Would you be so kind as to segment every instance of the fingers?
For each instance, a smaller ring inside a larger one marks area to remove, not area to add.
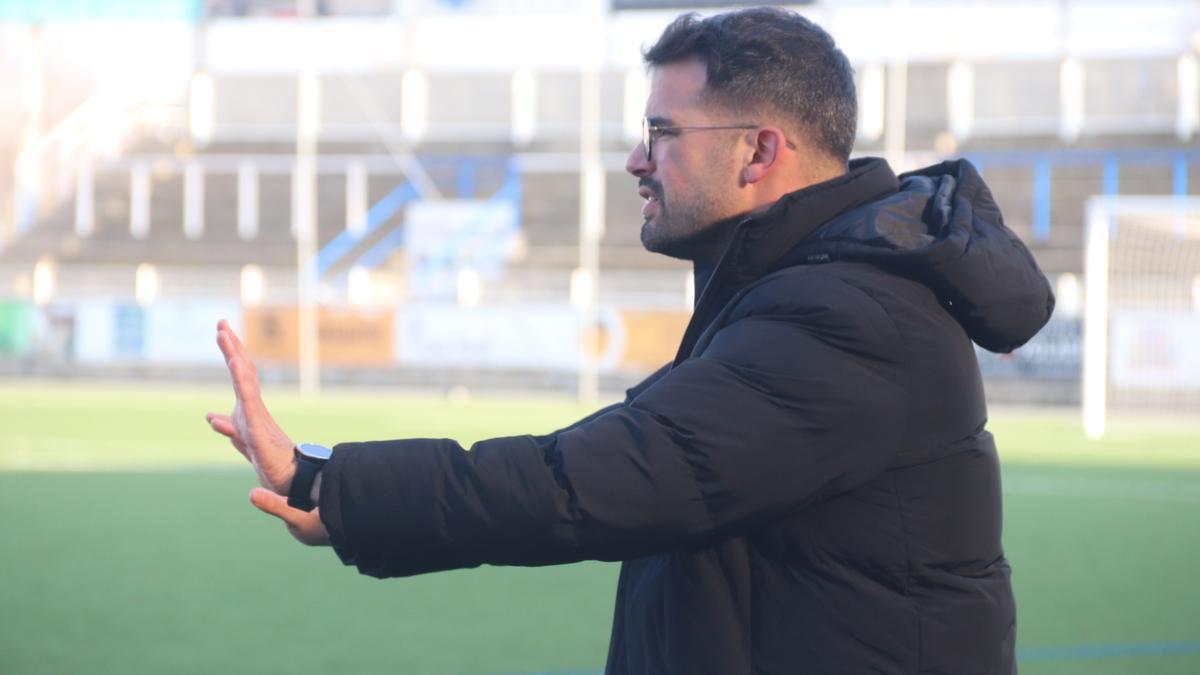
[[[254,488],[250,494],[250,500],[253,505],[264,512],[279,518],[289,525],[297,525],[297,514],[306,515],[307,513],[288,506],[286,497],[282,496],[264,488]]]
[[[292,442],[274,420],[262,399],[255,367],[243,345],[227,321],[221,319],[217,326],[217,343],[227,363],[236,399],[232,414],[227,416],[210,413],[207,417],[210,427],[229,438],[234,447],[248,459],[255,468],[261,483],[277,492],[285,492],[294,472]],[[311,522],[305,521],[310,528]]]
[[[212,429],[217,432],[227,437],[238,452],[249,461],[251,461],[244,443],[242,441],[233,424],[230,416],[211,412],[206,414],[206,419]]]
[[[257,394],[257,379],[251,362],[243,347],[236,343],[232,331],[223,331],[218,333],[217,341],[218,345],[225,357],[226,363],[230,373],[235,394],[240,400]]]
[[[320,519],[318,511],[305,512],[288,506],[286,498],[269,490],[262,488],[256,488],[250,492],[251,503],[260,510],[282,520],[291,534],[302,543],[313,546],[330,544],[328,533]]]
[[[206,416],[206,419],[213,430],[225,436],[244,453],[244,439],[237,427],[232,416],[209,412]]]
[[[226,321],[222,320],[218,324],[217,336],[216,340],[219,348],[222,353],[231,376],[235,396],[239,401],[243,399],[243,386],[240,381],[245,379],[244,368],[240,362],[245,357],[240,348],[240,343],[237,342],[232,330]]]
[[[217,344],[225,359],[230,373],[235,396],[238,400],[258,408],[262,407],[260,390],[256,370],[247,350],[226,320],[220,320],[217,329]]]
[[[210,412],[206,414],[206,420],[213,430],[227,437],[232,438],[236,437],[236,431],[229,416],[216,413]]]
[[[234,340],[232,330],[227,321],[223,319],[218,322],[217,331],[217,343],[227,363],[237,354],[237,345]]]
[[[217,330],[218,336],[218,345],[225,356],[227,361],[234,356],[245,356],[246,352],[245,347],[227,321],[223,319],[218,322]]]

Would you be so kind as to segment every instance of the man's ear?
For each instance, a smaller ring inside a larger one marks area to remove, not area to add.
[[[753,151],[748,163],[743,171],[743,179],[748,185],[758,182],[770,174],[778,165],[778,161],[787,142],[786,138],[781,129],[774,127],[762,127],[753,131]]]

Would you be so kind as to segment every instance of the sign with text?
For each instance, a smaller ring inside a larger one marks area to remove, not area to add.
[[[1200,315],[1177,312],[1115,312],[1111,315],[1110,332],[1110,372],[1113,385],[1130,388],[1161,391],[1200,391]]]
[[[392,312],[333,309],[323,308],[318,311],[319,359],[322,365],[355,366],[390,366],[394,362],[393,337],[394,318]],[[245,343],[256,361],[295,365],[299,356],[299,312],[297,307],[273,307],[249,308],[243,312],[243,328]]]
[[[691,315],[690,310],[644,310],[622,309],[620,313],[624,345],[621,351],[620,370],[633,373],[652,372],[673,360]]]

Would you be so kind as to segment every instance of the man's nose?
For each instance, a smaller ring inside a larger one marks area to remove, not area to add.
[[[640,177],[651,173],[653,166],[651,161],[647,160],[643,143],[639,142],[631,151],[627,158],[626,167],[626,171],[635,176]]]

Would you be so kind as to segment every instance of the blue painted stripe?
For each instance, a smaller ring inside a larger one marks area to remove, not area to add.
[[[460,249],[468,243],[482,225],[481,221],[464,228],[457,237],[445,243],[440,250],[432,253],[423,263],[417,273],[427,273],[432,269],[443,268],[455,259]],[[373,268],[383,264],[394,250],[405,245],[407,233],[405,227],[401,226],[386,234],[358,259],[359,266]],[[521,201],[523,188],[516,158],[510,158],[507,163],[507,174],[505,183],[487,200],[491,203],[507,201],[514,205],[517,215],[516,229],[520,228]],[[474,158],[464,158],[459,163],[459,190],[472,194],[476,188],[476,167],[484,163]],[[390,218],[403,203],[419,196],[410,183],[405,183],[408,190],[403,200],[395,203],[396,208],[387,212],[386,218]],[[369,217],[368,232],[373,231],[377,223]]]
[[[1049,159],[1042,157],[1035,163],[1034,172],[1032,230],[1035,241],[1044,242],[1049,239],[1051,223],[1052,189],[1052,171]]]
[[[405,226],[399,226],[384,236],[365,253],[361,257],[358,262],[360,266],[371,269],[385,262],[392,251],[404,245],[407,232]]]
[[[1070,148],[1066,149],[1034,150],[979,150],[970,152],[966,156],[974,165],[989,164],[1007,168],[1031,165],[1040,158],[1048,158],[1057,166],[1065,165],[1074,166],[1092,166],[1101,165],[1110,158],[1117,160],[1120,164],[1159,166],[1172,163],[1176,157],[1184,157],[1186,161],[1194,163],[1200,160],[1200,148],[1142,148],[1120,149],[1089,149]]]
[[[521,216],[523,212],[523,189],[522,176],[517,158],[514,156],[509,159],[506,168],[506,183],[510,188],[511,192],[510,196],[513,202],[517,215],[517,225],[519,229],[522,225]]]
[[[457,185],[458,198],[463,199],[470,199],[474,198],[476,189],[476,162],[465,158],[460,161],[458,166]]]
[[[1116,156],[1110,154],[1104,159],[1102,182],[1102,194],[1110,196],[1114,196],[1119,194],[1120,187],[1119,183],[1120,179],[1120,165]],[[1117,236],[1117,226],[1118,218],[1110,217],[1110,237]]]
[[[1187,158],[1183,153],[1177,153],[1174,159],[1173,166],[1173,195],[1181,197],[1187,196],[1188,192],[1189,174],[1189,168]]]
[[[1187,239],[1188,223],[1185,201],[1188,195],[1189,169],[1187,158],[1183,153],[1178,153],[1175,157],[1173,164],[1173,194],[1179,201],[1180,212],[1175,215],[1173,228],[1175,237],[1179,240]]]
[[[1040,661],[1087,660],[1115,658],[1200,654],[1200,641],[1175,641],[1170,642],[1111,644],[1064,646],[1021,649],[1017,650],[1017,657],[1019,662]]]
[[[342,232],[319,252],[317,258],[317,274],[322,277],[329,268],[344,257],[364,238],[372,233],[381,225],[393,216],[408,202],[420,196],[413,183],[405,182],[394,189],[386,196],[370,208],[366,216],[366,225],[362,234],[356,235],[347,230]]]
[[[1103,167],[1102,190],[1104,195],[1119,195],[1120,165],[1118,159],[1115,155],[1110,155],[1105,158]]]

